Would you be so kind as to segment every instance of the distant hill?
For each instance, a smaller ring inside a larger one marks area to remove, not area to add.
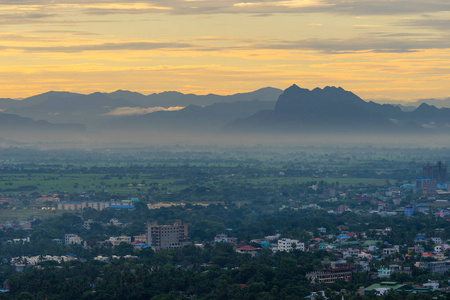
[[[212,94],[205,95],[185,94],[179,92],[171,91],[151,94],[147,96],[134,92],[125,91],[119,90],[108,95],[113,98],[118,99],[125,99],[133,103],[137,106],[144,107],[165,107],[165,108],[177,106],[181,106],[185,107],[189,105],[193,105],[206,106],[218,103],[242,101],[260,100],[263,101],[276,101],[279,96],[282,92],[282,90],[270,87],[266,87],[252,92],[244,93],[240,93],[224,96]]]
[[[12,114],[0,113],[0,138],[7,139],[12,139],[17,141],[28,140],[45,140],[49,139],[54,140],[59,138],[63,139],[68,139],[72,136],[84,133],[85,129],[84,125],[78,124],[53,124],[43,120],[38,121]]]
[[[93,93],[88,95],[66,92],[49,92],[27,98],[20,101],[8,99],[0,100],[0,108],[5,112],[19,115],[35,119],[42,119],[57,123],[69,122],[74,123],[82,123],[95,126],[101,123],[107,114],[115,109],[123,107],[138,107],[142,108],[157,107],[167,108],[177,106],[186,107],[190,105],[207,106],[218,103],[226,103],[240,101],[250,101],[254,100],[269,101],[275,102],[282,91],[278,89],[267,87],[256,91],[225,96],[216,95],[212,94],[206,95],[185,94],[177,92],[165,92],[146,96],[139,93],[127,91],[119,90],[112,93]]]
[[[99,118],[104,114],[117,107],[134,106],[131,102],[121,99],[116,99],[110,98],[107,94],[95,93],[87,95],[65,92],[50,92],[24,99],[20,101],[20,105],[7,109],[6,112],[36,119],[42,119],[57,123],[91,123]]]
[[[381,104],[365,101],[353,93],[338,87],[317,88],[310,90],[294,85],[283,91],[269,87],[246,93],[242,93],[226,96],[185,94],[177,92],[165,92],[146,96],[139,93],[121,90],[110,93],[93,93],[88,95],[65,92],[48,92],[19,101],[10,99],[0,99],[0,108],[3,112],[0,116],[0,138],[9,138],[20,141],[25,135],[37,139],[41,134],[66,138],[84,132],[84,123],[88,137],[95,141],[100,138],[109,141],[124,140],[132,136],[137,140],[155,140],[155,136],[161,139],[172,136],[175,141],[179,136],[188,139],[192,136],[213,138],[232,137],[236,134],[246,137],[256,136],[261,137],[291,135],[314,135],[318,136],[335,135],[373,134],[392,135],[429,135],[450,133],[450,108],[440,108],[424,103],[415,108],[401,109],[399,105]],[[175,107],[182,107],[182,109],[166,111],[161,110]]]
[[[390,100],[391,99],[378,100],[375,102],[380,102],[390,104],[401,107],[403,111],[409,111],[413,110],[419,106],[424,103],[430,105],[434,106],[438,108],[450,108],[450,97],[442,99],[431,98],[421,99],[411,102],[402,101]]]
[[[218,103],[203,107],[196,105],[190,105],[183,109],[178,111],[160,111],[144,115],[115,118],[112,118],[101,126],[103,130],[114,130],[118,131],[122,130],[131,131],[147,131],[186,132],[194,134],[197,132],[208,132],[220,130],[224,125],[237,119],[247,117],[261,110],[273,109],[276,102],[268,101],[251,100],[253,101],[242,101]]]
[[[450,108],[450,96],[449,98],[441,99],[430,98],[428,99],[421,99],[411,104],[413,106],[418,106],[424,103],[435,106],[438,108]]]
[[[284,91],[280,96],[274,109],[259,112],[252,116],[232,122],[226,126],[225,131],[237,133],[259,133],[264,132],[298,134],[334,134],[359,133],[363,134],[370,133],[388,134],[399,133],[421,133],[441,131],[447,131],[450,126],[450,109],[438,109],[438,108],[424,104],[412,112],[404,112],[397,106],[385,104],[383,105],[372,102],[366,102],[354,94],[341,88],[332,87],[318,88],[311,90],[303,89],[294,85]]]

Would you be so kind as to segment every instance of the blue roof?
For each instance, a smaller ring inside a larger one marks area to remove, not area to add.
[[[344,234],[340,234],[340,235],[336,237],[339,239],[345,238],[343,239],[347,238],[351,238],[350,237]]]
[[[136,207],[133,205],[110,205],[112,206],[108,206],[107,209],[133,209]]]

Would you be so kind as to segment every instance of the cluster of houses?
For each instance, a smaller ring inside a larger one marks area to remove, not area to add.
[[[348,281],[354,272],[371,272],[373,278],[388,278],[395,273],[404,273],[412,276],[411,262],[415,262],[414,267],[425,269],[431,274],[443,274],[450,270],[450,259],[445,255],[450,248],[450,244],[437,237],[427,238],[423,235],[418,235],[414,240],[414,247],[403,245],[390,245],[381,238],[393,230],[389,227],[382,229],[374,229],[367,233],[361,232],[356,233],[347,231],[348,226],[342,225],[337,227],[342,231],[339,235],[326,234],[326,228],[318,228],[319,237],[314,237],[312,232],[309,242],[305,243],[295,239],[283,238],[278,234],[260,239],[251,240],[249,245],[238,243],[235,239],[224,234],[216,235],[214,242],[223,242],[235,244],[235,252],[255,256],[259,255],[264,248],[270,249],[274,252],[299,250],[312,252],[322,250],[331,252],[340,259],[334,262],[326,260],[322,262],[327,268],[309,273],[305,276],[311,281],[319,283],[330,283],[340,280]],[[371,268],[370,261],[381,261],[383,260],[394,262],[386,265],[382,265],[375,269]],[[432,251],[425,251],[425,243],[428,249],[432,243]]]
[[[9,229],[16,230],[21,230],[28,231],[32,230],[31,223],[30,221],[20,221],[16,222],[6,221],[7,222],[0,223],[0,230],[5,231]]]

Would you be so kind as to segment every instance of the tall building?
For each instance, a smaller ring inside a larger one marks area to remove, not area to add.
[[[180,248],[188,244],[189,244],[188,226],[180,220],[173,223],[169,223],[168,225],[160,225],[156,222],[149,223],[147,227],[148,244],[153,247],[155,250]]]
[[[436,179],[424,178],[418,178],[416,181],[416,186],[417,190],[421,191],[425,191],[425,190],[429,193],[435,193],[437,188],[437,183]]]
[[[427,163],[423,168],[423,177],[426,178],[431,179],[435,179],[437,183],[445,183],[447,180],[447,167],[443,162],[439,161],[434,165],[430,165],[430,163]]]

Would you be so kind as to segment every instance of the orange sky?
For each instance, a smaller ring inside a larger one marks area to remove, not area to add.
[[[450,97],[450,2],[446,0],[376,0],[291,0],[281,1],[187,0],[121,1],[95,0],[73,1],[30,0],[10,1],[0,0],[0,98],[13,97],[25,97],[51,90],[62,90],[85,93],[123,89],[136,91],[146,94],[168,90],[177,90],[182,92],[230,94],[271,86],[284,89],[294,83],[305,88],[322,87],[328,85],[340,86],[357,94],[365,99],[386,99],[409,100],[434,97]]]

